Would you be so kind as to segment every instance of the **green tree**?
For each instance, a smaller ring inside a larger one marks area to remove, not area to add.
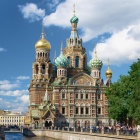
[[[126,81],[128,81],[128,76],[120,76],[120,78],[117,82],[113,83],[110,87],[107,88],[105,93],[108,99],[109,103],[108,114],[109,112],[109,117],[121,122],[121,123],[125,121],[126,121],[127,115],[128,112],[126,103],[127,103],[126,101],[128,93],[127,90],[127,85]]]
[[[109,110],[108,108],[109,117],[121,122],[123,122],[127,120],[130,122],[131,125],[133,119],[134,120],[140,124],[140,59],[138,59],[138,61],[134,63],[130,66],[130,71],[129,71],[127,76],[120,76],[120,79],[116,82],[106,89],[105,93],[108,99],[109,103]]]
[[[128,99],[127,99],[128,116],[130,117],[138,123],[140,124],[140,59],[138,59],[138,61],[132,64],[130,68],[131,68],[129,72],[129,81],[128,86],[130,93],[130,95]]]

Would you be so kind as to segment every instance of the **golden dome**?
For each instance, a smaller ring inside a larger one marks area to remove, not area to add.
[[[112,72],[110,68],[109,67],[106,71],[106,76],[109,77],[107,76],[112,76]]]
[[[105,73],[107,78],[111,78],[112,76],[112,71],[109,66],[110,66],[109,62],[110,63],[108,58],[108,68]]]
[[[35,47],[36,49],[40,48],[50,50],[51,49],[51,45],[50,44],[44,37],[44,33],[42,31],[42,38],[38,41],[36,42]]]

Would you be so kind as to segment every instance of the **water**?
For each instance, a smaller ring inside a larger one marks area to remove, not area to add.
[[[6,132],[5,134],[5,138],[7,138],[4,140],[57,140],[55,139],[54,139],[46,137],[26,137],[21,134],[23,133],[10,133]]]

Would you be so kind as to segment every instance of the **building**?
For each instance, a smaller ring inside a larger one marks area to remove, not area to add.
[[[21,115],[21,113],[12,113],[12,112],[8,110],[9,111],[6,110],[4,111],[2,111],[4,112],[0,114],[0,125],[9,126],[15,126],[13,125],[19,126],[23,126],[24,124],[24,115]]]
[[[104,93],[105,88],[110,85],[111,82],[112,72],[108,64],[108,68],[106,72],[107,81],[106,85],[103,81],[101,77],[101,69],[103,64],[101,60],[98,58],[96,48],[96,46],[94,50],[94,55],[93,59],[89,63],[89,67],[87,64],[87,60],[86,49],[83,47],[81,38],[79,38],[77,29],[78,19],[75,15],[75,11],[73,16],[70,20],[72,27],[71,31],[70,36],[66,41],[66,46],[63,50],[61,45],[60,55],[56,58],[54,62],[51,62],[50,57],[51,46],[49,42],[45,38],[43,30],[42,32],[42,36],[40,40],[35,44],[36,53],[36,57],[34,62],[32,66],[32,77],[29,88],[29,97],[30,103],[28,108],[28,112],[26,117],[28,120],[26,124],[31,124],[36,126],[36,127],[44,125],[45,126],[60,126],[58,127],[67,126],[80,126],[88,127],[92,125],[109,124],[109,119],[107,110],[108,108],[108,101]]]

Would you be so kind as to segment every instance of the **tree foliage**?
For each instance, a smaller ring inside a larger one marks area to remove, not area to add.
[[[110,87],[106,88],[106,89],[105,93],[108,99],[109,103],[109,107],[108,112],[110,117],[117,120],[118,121],[122,122],[126,121],[126,119],[130,120],[134,120],[140,123],[140,61],[138,58],[138,61],[134,63],[130,66],[130,70],[126,76],[120,76],[119,80],[111,85]]]

